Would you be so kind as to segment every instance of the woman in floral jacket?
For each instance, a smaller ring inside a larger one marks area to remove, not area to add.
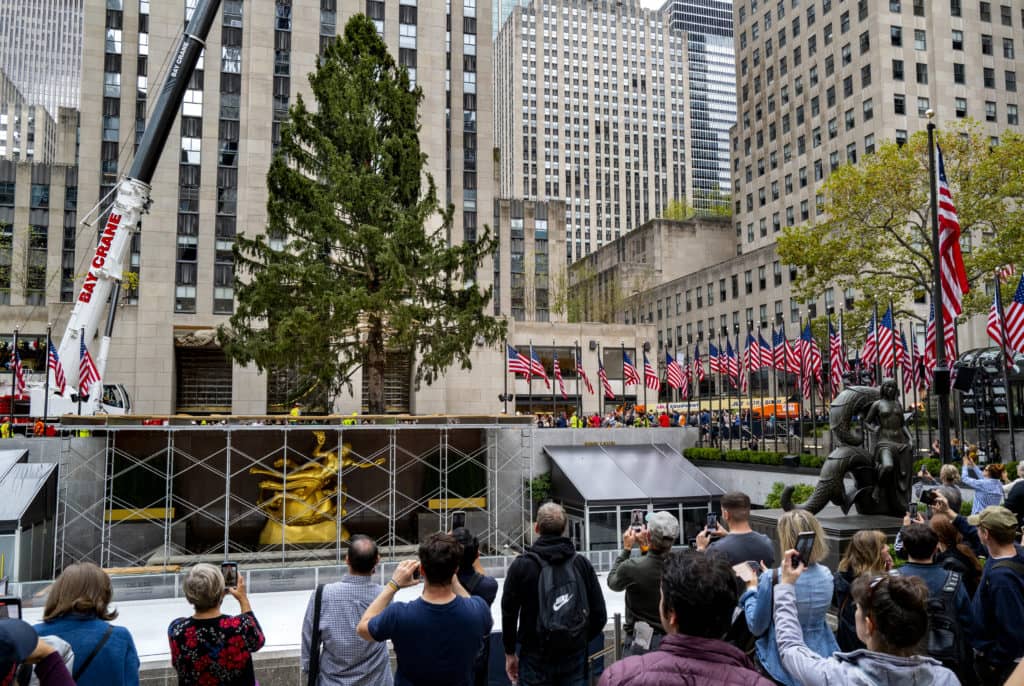
[[[264,645],[264,636],[258,622],[252,612],[245,588],[244,576],[239,574],[237,588],[225,588],[223,577],[219,569],[209,564],[198,564],[190,570],[184,582],[183,588],[186,598],[196,610],[191,617],[178,618],[171,623],[168,632],[172,663],[178,675],[180,686],[256,686],[252,655]],[[223,615],[220,608],[226,593],[237,599],[242,613],[236,616]]]

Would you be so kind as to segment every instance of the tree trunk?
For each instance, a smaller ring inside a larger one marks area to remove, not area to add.
[[[384,387],[385,355],[383,335],[383,326],[379,317],[371,317],[368,341],[367,359],[368,383],[367,394],[369,415],[385,414],[384,402]]]

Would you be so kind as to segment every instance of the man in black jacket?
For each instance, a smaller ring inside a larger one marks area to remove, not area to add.
[[[546,503],[539,508],[535,530],[540,538],[513,562],[507,573],[502,594],[502,624],[507,673],[512,683],[524,686],[583,686],[586,678],[587,647],[590,641],[603,632],[607,619],[605,603],[597,577],[589,561],[584,557],[577,555],[572,542],[564,536],[567,520],[563,507],[555,503]],[[539,556],[549,565],[558,565],[570,559],[578,577],[583,583],[589,612],[586,635],[578,644],[558,655],[549,655],[538,636],[538,581],[542,567],[532,556]],[[520,654],[516,655],[516,642],[520,644]]]

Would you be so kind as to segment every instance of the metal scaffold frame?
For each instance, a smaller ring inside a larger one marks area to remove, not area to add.
[[[469,509],[468,525],[479,539],[485,554],[499,554],[528,542],[532,516],[528,483],[533,478],[534,430],[531,426],[449,422],[433,424],[347,425],[313,423],[132,426],[93,427],[88,438],[68,427],[61,441],[58,515],[54,574],[72,562],[89,560],[106,567],[165,567],[205,559],[233,559],[295,565],[343,561],[343,527],[375,537],[386,559],[408,556],[429,531],[449,530],[452,509]],[[335,539],[301,544],[288,542],[285,531],[290,520],[280,521],[280,543],[259,544],[256,535],[269,517],[259,504],[269,471],[282,475],[281,495],[289,497],[288,472],[315,463],[313,431],[327,434],[319,458],[336,450],[337,486],[325,490],[316,505],[334,513]]]

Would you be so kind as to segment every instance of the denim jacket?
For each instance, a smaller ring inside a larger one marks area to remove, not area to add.
[[[831,604],[833,592],[833,580],[831,571],[825,566],[815,563],[801,575],[795,586],[797,611],[805,642],[809,649],[819,655],[826,657],[839,650],[835,637],[826,622],[826,614]],[[772,569],[761,574],[757,590],[747,590],[740,600],[751,633],[759,637],[756,646],[757,657],[763,667],[774,679],[787,686],[800,686],[799,682],[788,674],[782,664],[776,642],[776,630],[773,620],[772,593]]]

